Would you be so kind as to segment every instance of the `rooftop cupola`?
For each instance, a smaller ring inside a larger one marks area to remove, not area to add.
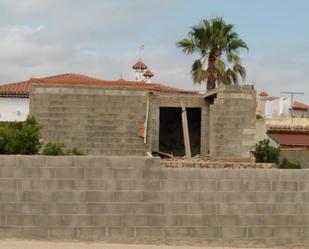
[[[151,83],[151,78],[155,75],[148,69],[143,75],[145,79],[146,84],[147,83]]]
[[[132,66],[132,68],[135,72],[135,80],[138,81],[144,81],[144,79],[143,75],[146,71],[148,67],[147,66],[146,64],[145,64],[140,60]]]

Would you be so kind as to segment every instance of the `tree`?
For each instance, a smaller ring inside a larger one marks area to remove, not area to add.
[[[238,84],[239,80],[239,75],[243,80],[246,75],[246,70],[241,64],[239,53],[241,49],[249,49],[243,40],[239,39],[239,35],[234,30],[234,24],[226,24],[221,16],[210,20],[203,20],[201,24],[193,27],[186,38],[177,42],[177,46],[183,49],[184,54],[188,54],[199,53],[200,58],[195,61],[192,66],[191,72],[194,83],[200,84],[205,80],[207,84],[207,91],[216,88],[216,83],[229,84]]]

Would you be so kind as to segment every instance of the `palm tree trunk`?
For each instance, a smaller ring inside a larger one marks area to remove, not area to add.
[[[216,86],[215,67],[216,56],[211,53],[210,54],[208,60],[208,67],[207,72],[208,70],[207,85],[207,91],[209,91],[216,88]]]

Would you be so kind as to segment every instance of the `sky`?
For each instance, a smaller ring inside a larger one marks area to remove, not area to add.
[[[190,73],[191,65],[198,55],[187,56],[176,46],[176,42],[186,37],[191,27],[197,25],[204,19],[223,17],[226,22],[235,24],[235,30],[248,46],[250,51],[241,53],[242,62],[247,70],[247,76],[243,84],[254,84],[258,92],[263,90],[272,95],[280,96],[280,92],[285,91],[304,92],[303,96],[296,97],[300,100],[309,102],[309,13],[309,0],[261,0],[257,1],[237,0],[112,0],[0,0],[0,82],[4,83],[25,80],[30,78],[65,73],[78,73],[109,80],[118,79],[122,76],[125,80],[134,80],[134,73],[130,67],[139,59],[139,48],[143,44],[142,59],[156,75],[152,81],[186,89],[205,90],[205,85],[198,87],[193,85]]]

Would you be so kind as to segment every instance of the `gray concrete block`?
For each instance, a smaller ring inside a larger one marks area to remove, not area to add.
[[[0,203],[0,213],[1,215],[12,214],[19,214],[21,210],[21,206],[17,203]]]
[[[190,228],[182,228],[176,227],[174,228],[164,228],[164,237],[167,239],[182,239],[191,237],[191,233]]]
[[[301,227],[296,227],[291,226],[287,227],[279,227],[273,228],[273,235],[274,237],[283,238],[297,238],[301,237]]]
[[[275,191],[298,191],[298,182],[296,181],[278,181],[276,182],[272,182],[272,190]]]
[[[114,196],[115,200],[115,202],[140,202],[142,201],[144,197],[142,192],[133,192],[128,191],[124,192],[116,192]]]
[[[19,158],[14,155],[0,155],[0,167],[14,167],[18,165],[19,163]]]
[[[107,168],[103,167],[99,168],[95,167],[96,168],[85,168],[84,170],[84,174],[85,178],[93,180],[94,179],[114,179],[115,177],[114,173],[114,169],[112,168]]]
[[[0,227],[0,238],[3,239],[8,239],[13,238],[15,239],[20,237],[20,228],[18,227]]]
[[[260,181],[253,180],[255,181],[245,181],[244,186],[245,184],[244,189],[246,191],[257,191],[255,192],[263,191],[263,192],[267,191],[271,191],[272,189],[272,182],[270,181],[266,181],[258,180]]]
[[[228,203],[221,203],[217,205],[217,214],[222,215],[241,215],[245,213],[245,209],[244,205],[240,204]]]
[[[280,193],[276,192],[271,192],[264,191],[262,192],[256,192],[255,194],[256,202],[259,203],[277,203],[279,201]]]
[[[46,181],[39,179],[32,180],[26,179],[19,179],[17,183],[18,185],[18,189],[22,191],[25,190],[41,191],[46,189]]]
[[[145,227],[150,225],[149,215],[126,215],[122,217],[122,224],[126,227]]]
[[[50,208],[49,210],[50,214],[61,214],[63,215],[68,214],[76,214],[78,210],[79,206],[78,204],[64,203],[58,203],[60,204],[50,205],[49,208]]]
[[[188,204],[187,205],[187,212],[190,214],[206,214],[204,215],[212,214],[216,214],[217,209],[217,205],[212,203],[190,203]]]
[[[174,193],[171,193],[171,202],[188,202],[186,203],[193,202],[198,202],[199,200],[199,193],[197,192],[178,192]],[[159,192],[160,195],[165,193],[160,192],[162,193]]]
[[[115,193],[113,192],[94,191],[87,191],[89,192],[85,192],[85,201],[88,202],[111,202],[115,201]]]
[[[77,238],[78,230],[75,228],[49,228],[48,231],[48,237],[49,239],[64,240],[70,240],[75,239]]]
[[[307,203],[309,200],[309,198],[308,193],[304,192],[280,192],[282,193],[278,193],[278,202],[281,203]]]
[[[134,181],[132,180],[107,180],[106,183],[106,190],[111,191],[126,191],[133,190],[134,188]]]
[[[147,191],[142,193],[142,201],[146,203],[167,203],[171,202],[171,193],[167,192],[149,192]]]
[[[223,176],[225,179],[232,180],[244,180],[251,181],[252,179],[252,170],[250,169],[225,169],[224,172]]]
[[[255,202],[256,200],[256,193],[254,192],[226,192],[226,201],[232,203],[246,203]]]
[[[222,178],[224,174],[224,169],[216,169],[202,168],[201,170],[200,168],[199,175],[200,179],[205,180],[209,179],[213,180],[222,179]]]
[[[106,232],[107,234],[106,228],[98,227],[84,227],[78,229],[78,239],[83,240],[95,241],[100,240],[105,240],[106,238]]]
[[[108,187],[105,185],[107,185],[106,181],[98,179],[92,179],[86,180],[80,179],[76,179],[74,183],[75,183],[75,189],[78,190],[85,190],[83,191],[92,190],[104,190]]]
[[[199,193],[199,201],[202,202],[208,203],[209,202],[226,202],[226,192],[218,192],[215,191],[211,192],[205,192]]]
[[[273,228],[269,227],[249,227],[248,230],[248,237],[251,238],[265,238],[272,237],[273,235]]]
[[[309,226],[309,215],[291,215],[290,218],[290,222],[292,226]]]
[[[298,213],[302,215],[305,214],[309,214],[309,204],[299,204],[298,207]]]
[[[161,181],[159,180],[136,180],[132,183],[134,183],[134,190],[137,191],[159,191],[161,188]]]
[[[233,215],[208,215],[206,216],[207,221],[207,225],[212,227],[213,226],[217,227],[224,226],[236,226],[237,216]]]
[[[108,227],[107,229],[107,233],[108,237],[113,238],[131,238],[135,237],[135,229],[133,228],[129,228],[121,227],[123,228]]]
[[[176,215],[170,214],[172,215],[149,215],[149,224],[150,226],[159,227],[167,227],[180,226],[181,224],[180,218],[183,217],[180,215]],[[187,216],[183,216],[184,217],[186,217]]]
[[[225,226],[221,228],[222,237],[225,238],[246,238],[247,236],[247,228],[245,227],[237,227],[229,226]]]
[[[19,212],[16,214],[28,214],[35,215],[45,215],[49,214],[49,213],[51,209],[51,205],[47,203],[33,203],[29,202],[31,203],[21,203],[18,209]]]
[[[69,167],[74,167],[75,161],[75,157],[73,156],[56,156],[58,157],[52,156],[45,156],[40,160],[45,161],[46,161],[46,166],[51,168],[64,167],[62,168]]]
[[[54,177],[54,170],[53,168],[49,168],[41,167],[32,168],[28,167],[30,168],[24,168],[24,177],[27,178],[50,178]]]
[[[252,174],[253,180],[258,181],[275,181],[280,179],[280,171],[276,169],[256,169]]]
[[[23,168],[19,167],[12,166],[10,167],[3,166],[1,167],[0,165],[0,178],[20,178],[24,176]]]
[[[170,178],[173,179],[179,179],[177,178],[192,180],[192,179],[196,179],[196,180],[200,178],[200,170],[192,168],[184,168],[178,169],[180,168],[173,168],[175,169],[170,169]]]
[[[17,180],[13,179],[0,179],[0,189],[3,190],[16,190],[18,185],[18,184]]]
[[[1,191],[0,194],[0,202],[15,202],[19,201],[19,194],[18,196],[17,192],[13,191]]]
[[[162,228],[142,227],[144,228],[136,228],[136,237],[138,238],[149,239],[149,238],[157,240],[163,239],[164,236],[164,232]]]
[[[63,178],[72,179],[80,179],[84,178],[84,169],[82,168],[71,168],[67,167],[65,168],[55,168],[53,169],[55,173],[54,177],[59,179]]]
[[[34,240],[47,239],[48,237],[48,230],[47,228],[37,227],[22,227],[20,233],[20,238],[27,239],[36,239]]]
[[[188,214],[190,215],[185,215],[179,216],[180,218],[180,222],[181,226],[186,227],[204,227],[208,225],[208,220],[209,216],[207,215],[194,215]]]
[[[298,210],[298,205],[296,204],[283,204],[285,205],[279,204],[273,204],[272,212],[275,214],[288,214],[292,215],[293,214],[297,214]]]
[[[272,204],[256,203],[252,203],[254,204],[245,204],[245,214],[271,214],[272,212]]]
[[[142,215],[140,214],[147,215],[161,214],[161,204],[143,203],[138,203],[136,204],[132,204],[133,213],[137,215]]]
[[[115,171],[115,178],[126,179],[126,180],[131,179],[142,179],[143,177],[143,171],[142,171],[139,169],[134,169],[128,168],[120,169],[116,168]]]
[[[309,182],[307,181],[300,181],[298,182],[299,186],[299,191],[304,191],[308,192],[309,190]]]
[[[33,155],[35,156],[21,156],[23,157],[9,156],[11,157],[10,160],[15,161],[16,161],[16,166],[24,168],[31,167],[46,167],[46,165],[47,157],[45,156]],[[10,166],[12,165],[7,165]]]
[[[165,180],[161,182],[161,187],[162,191],[166,191],[170,192],[174,191],[183,192],[187,191],[187,182],[182,180]]]
[[[233,191],[243,191],[245,186],[244,181],[237,181],[225,180],[221,180],[217,182],[218,191],[224,191],[228,192]]]
[[[288,226],[290,223],[290,216],[288,215],[267,214],[264,215],[256,214],[258,215],[243,215],[235,217],[236,219],[236,225],[239,226],[254,226],[252,227],[259,226]]]
[[[43,193],[38,191],[26,191],[21,193],[21,200],[25,202],[38,202],[42,201],[42,197]]]
[[[50,198],[52,202],[59,203],[80,203],[85,201],[85,193],[80,191],[59,191],[55,192],[50,192],[51,198]],[[46,194],[44,193],[43,193],[44,195]]]
[[[183,203],[164,203],[166,204],[162,204],[162,214],[165,215],[169,215],[174,214],[172,215],[181,214],[183,215],[187,213],[187,205]]]
[[[216,191],[217,189],[217,181],[207,180],[205,181],[189,181],[187,182],[188,190],[193,191],[203,191],[201,192],[208,191]]]
[[[142,173],[143,173],[143,177],[144,179],[155,180],[161,179],[161,180],[170,178],[170,175],[171,169],[165,168],[151,168],[149,169],[144,169]],[[140,178],[135,178],[138,179]]]
[[[47,190],[71,190],[75,189],[75,181],[72,179],[55,179],[53,180],[47,180],[45,181],[45,185]]]
[[[216,238],[221,237],[221,232],[219,227],[193,227],[189,230],[191,230],[191,236],[194,238],[204,238],[202,239],[208,238],[206,239],[212,238]]]

